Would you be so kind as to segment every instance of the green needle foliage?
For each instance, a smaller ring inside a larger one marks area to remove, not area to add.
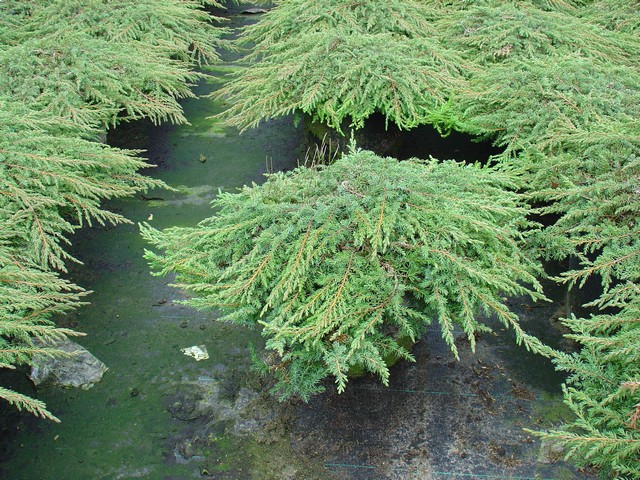
[[[304,399],[323,388],[319,381],[328,376],[334,377],[339,393],[345,389],[350,369],[359,367],[377,375],[387,385],[389,376],[386,357],[412,359],[410,352],[400,344],[402,339],[418,340],[426,325],[437,319],[443,336],[455,356],[454,327],[461,328],[474,349],[475,334],[491,330],[477,314],[497,317],[501,323],[515,331],[517,342],[539,352],[543,346],[520,329],[515,315],[509,311],[502,296],[527,294],[536,299],[542,298],[536,276],[541,270],[522,247],[521,229],[527,227],[527,210],[516,193],[511,176],[494,169],[433,160],[400,162],[358,150],[325,167],[299,168],[292,172],[270,175],[264,185],[243,188],[238,194],[221,193],[214,203],[216,214],[193,228],[173,228],[161,231],[143,225],[143,236],[162,253],[147,251],[145,255],[158,275],[175,272],[178,286],[196,295],[187,303],[200,309],[222,309],[224,321],[260,326],[267,339],[267,348],[276,351],[281,360],[273,369],[280,381],[276,387],[282,398],[298,393]]]
[[[193,95],[188,87],[201,76],[193,71],[193,65],[217,60],[215,49],[220,43],[221,28],[214,28],[209,17],[201,8],[203,2],[187,0],[82,0],[42,0],[30,2],[7,0],[0,2],[0,202],[0,369],[30,364],[34,355],[59,355],[63,353],[45,346],[48,341],[79,333],[54,326],[53,315],[66,313],[81,304],[86,291],[61,279],[55,271],[65,271],[65,263],[73,259],[68,251],[70,235],[83,225],[127,222],[125,218],[102,207],[103,200],[131,195],[160,186],[164,184],[136,173],[149,165],[136,152],[112,148],[98,141],[106,126],[142,117],[158,121],[186,122],[177,100]],[[0,398],[41,417],[57,420],[40,401],[0,387]]]
[[[84,32],[71,31],[40,38],[29,39],[16,46],[3,49],[0,53],[0,61],[4,66],[0,80],[0,89],[9,94],[16,100],[53,115],[65,117],[78,124],[106,126],[125,119],[137,119],[147,117],[157,123],[163,121],[186,122],[177,99],[192,96],[189,86],[198,76],[184,69],[176,62],[159,54],[156,61],[149,63],[149,56],[154,56],[154,47],[134,43],[124,51],[103,40],[93,38]]]
[[[249,58],[260,57],[267,54],[271,47],[281,40],[313,32],[326,31],[339,27],[343,27],[353,34],[374,34],[387,33],[410,38],[418,38],[437,33],[432,23],[438,13],[421,1],[395,2],[358,1],[349,3],[341,0],[329,0],[325,2],[313,2],[301,0],[283,0],[275,2],[277,6],[258,22],[245,28],[246,35],[243,42],[254,41]]]
[[[538,434],[561,442],[566,448],[566,456],[581,465],[593,464],[600,467],[603,478],[638,478],[640,474],[640,407],[638,356],[640,349],[640,327],[638,323],[640,248],[638,241],[640,158],[640,90],[636,27],[640,11],[629,3],[596,1],[577,9],[542,13],[529,10],[504,16],[478,15],[485,7],[456,13],[460,19],[467,13],[468,35],[456,41],[457,48],[468,48],[467,61],[476,60],[478,67],[470,79],[468,89],[459,93],[452,102],[461,129],[491,138],[506,149],[500,159],[524,175],[530,197],[554,222],[539,233],[534,242],[542,256],[558,259],[575,256],[580,266],[559,276],[558,280],[570,286],[581,286],[591,276],[600,280],[603,293],[588,305],[595,311],[591,317],[565,319],[572,339],[582,346],[576,354],[553,353],[557,367],[570,373],[564,399],[576,414],[576,420],[556,429]],[[510,48],[508,55],[496,55],[507,37]],[[572,37],[560,32],[568,26],[576,33]],[[452,33],[461,26],[448,18]],[[506,6],[493,6],[496,11]]]
[[[546,154],[559,152],[566,149],[579,152],[590,143],[588,132],[605,120],[618,119],[624,122],[640,114],[640,81],[637,73],[637,67],[612,64],[606,67],[576,54],[553,59],[543,58],[506,62],[492,67],[473,80],[473,88],[457,97],[457,108],[463,111],[461,125],[469,132],[494,138],[496,143],[506,149],[505,156],[520,152],[541,151]]]
[[[169,2],[121,0],[110,2],[44,0],[19,9],[20,2],[4,2],[0,7],[0,15],[10,18],[7,22],[17,23],[18,27],[4,35],[0,33],[0,90],[9,94],[16,100],[54,115],[64,116],[79,124],[104,127],[129,119],[148,118],[157,123],[163,121],[186,122],[177,99],[192,96],[189,86],[202,76],[192,70],[192,62],[208,62],[218,59],[214,49],[220,42],[221,29],[211,27],[208,15],[198,9],[199,2],[175,0]]]
[[[497,0],[422,0],[423,3],[439,8],[450,8],[455,11],[470,9],[478,6],[499,7],[506,5],[520,5],[524,8],[531,6],[544,11],[553,11],[576,14],[578,8],[590,3],[591,0]]]
[[[30,37],[32,33],[48,35],[58,34],[62,31],[80,30],[91,36],[122,47],[137,43],[148,46],[159,47],[164,56],[180,60],[183,67],[189,67],[190,63],[207,63],[218,60],[216,49],[224,43],[219,39],[226,30],[211,27],[220,23],[222,19],[213,16],[203,10],[202,5],[221,7],[221,3],[213,0],[198,1],[192,0],[167,1],[149,0],[88,1],[84,0],[40,0],[35,8],[29,9],[29,30],[25,33],[25,37]],[[70,23],[74,28],[63,28]]]
[[[606,62],[631,56],[627,50],[637,50],[637,42],[630,38],[628,44],[616,35],[599,26],[593,25],[577,17],[557,11],[544,11],[529,2],[481,2],[485,4],[443,15],[438,25],[442,35],[449,40],[447,44],[462,53],[468,61],[484,65],[514,59],[534,59],[549,56],[564,56],[579,51],[581,56]]]
[[[337,129],[349,124],[358,127],[375,111],[405,129],[427,122],[489,138],[505,149],[501,170],[479,170],[499,183],[491,193],[499,206],[513,186],[505,177],[509,171],[521,177],[529,199],[554,222],[528,238],[528,246],[547,258],[577,257],[579,267],[557,278],[571,287],[591,277],[600,278],[603,294],[590,304],[595,313],[590,317],[565,320],[581,350],[574,354],[552,353],[558,368],[570,373],[564,397],[577,416],[576,421],[541,435],[561,440],[573,461],[598,465],[605,478],[640,478],[640,390],[638,321],[640,256],[638,223],[640,128],[639,2],[615,0],[507,0],[340,1],[281,0],[261,22],[246,29],[242,41],[255,48],[243,60],[248,64],[219,94],[232,102],[223,118],[244,130],[266,119],[301,111]],[[156,271],[175,271],[183,287],[199,295],[192,303],[203,308],[223,307],[229,320],[261,325],[271,347],[283,357],[275,370],[283,396],[316,392],[319,379],[332,375],[342,390],[349,370],[358,364],[386,379],[384,355],[408,356],[397,344],[402,334],[414,339],[430,318],[437,318],[450,345],[452,324],[460,324],[467,334],[483,328],[472,315],[477,308],[497,312],[481,289],[511,293],[488,258],[517,236],[515,228],[506,237],[487,225],[472,234],[450,210],[404,198],[429,187],[428,179],[401,192],[411,174],[419,178],[463,169],[448,163],[419,165],[427,174],[415,173],[415,162],[392,167],[385,161],[359,152],[330,167],[273,176],[264,187],[248,188],[236,196],[221,196],[219,214],[195,228],[144,232],[164,254],[147,253]],[[474,166],[458,184],[443,176],[439,195],[471,187],[479,176]],[[449,240],[440,250],[465,259],[469,270],[424,248]],[[514,286],[536,272],[529,260],[525,269],[507,273]],[[415,225],[403,223],[397,211],[419,220]],[[480,236],[489,247],[468,249]],[[362,159],[384,170],[371,174]],[[423,230],[441,233],[425,243]],[[395,180],[381,184],[373,179],[386,175]],[[392,171],[407,169],[401,181]],[[315,206],[303,215],[306,200]],[[478,191],[476,199],[481,203],[488,198]],[[358,322],[365,315],[377,324]],[[355,178],[368,180],[355,189]],[[473,224],[475,213],[464,215]],[[431,208],[439,217],[426,215]]]
[[[259,22],[245,30],[242,41],[253,46],[253,52],[247,56],[248,67],[240,71],[217,95],[230,101],[231,105],[223,115],[227,122],[243,130],[257,125],[266,119],[302,112],[339,130],[344,122],[360,128],[365,120],[376,111],[401,128],[407,129],[428,122],[430,117],[438,114],[453,91],[462,87],[464,63],[457,54],[443,45],[431,24],[433,10],[418,1],[411,0],[383,2],[370,0],[359,2],[336,0],[321,2],[306,0],[283,0]]]
[[[246,129],[265,119],[302,111],[338,129],[348,124],[358,127],[375,111],[406,129],[427,122],[488,138],[506,149],[498,159],[506,170],[522,176],[528,197],[553,223],[529,238],[529,245],[548,258],[576,257],[580,265],[557,279],[570,285],[581,285],[588,277],[600,278],[603,293],[590,304],[595,312],[591,318],[566,319],[572,338],[583,346],[577,354],[553,353],[558,368],[570,372],[564,398],[577,415],[576,421],[542,435],[561,440],[567,447],[567,456],[580,463],[597,464],[606,478],[639,478],[640,400],[637,353],[640,349],[637,318],[640,246],[637,242],[640,133],[639,2],[614,0],[450,1],[365,2],[282,0],[260,23],[245,30],[244,41],[256,48],[244,59],[248,64],[220,94],[232,102],[224,116],[230,124]],[[325,352],[308,346],[299,357],[287,338],[308,324],[271,323],[270,309],[279,304],[257,304],[266,335],[274,335],[269,344],[288,359],[277,372],[284,384],[306,378],[311,391],[322,376],[333,375],[343,386],[345,371],[357,363],[341,360],[352,348],[321,330],[309,330],[323,337]],[[188,265],[201,280],[185,276],[205,296],[197,302],[223,302],[228,291],[217,287],[226,274],[210,277],[188,261],[188,247],[172,246],[172,234],[149,234],[168,255],[155,258],[159,269],[177,270]],[[405,308],[435,307],[408,287],[402,294],[410,299]],[[201,262],[207,249],[195,237],[203,232],[195,229],[193,255]],[[358,258],[341,252],[341,267],[358,265]],[[184,263],[165,263],[174,250],[184,252]],[[248,279],[257,269],[240,256],[232,258],[246,266]],[[393,252],[390,246],[373,249],[372,258]],[[243,298],[229,298],[224,301],[246,310]],[[335,271],[331,290],[341,285],[340,271]],[[219,272],[232,268],[220,259]],[[387,202],[380,196],[371,211]],[[305,237],[305,226],[298,226],[297,234]],[[380,369],[366,367],[385,378]],[[297,258],[295,248],[287,258]],[[263,279],[261,270],[254,281]]]
[[[589,305],[598,312],[589,318],[572,318],[564,321],[573,333],[567,336],[583,346],[576,354],[556,353],[554,361],[560,369],[571,373],[565,393],[566,402],[576,414],[576,421],[559,429],[540,434],[565,444],[568,456],[581,465],[594,464],[600,467],[604,478],[638,478],[640,474],[640,429],[638,423],[640,416],[640,275],[640,192],[637,187],[640,177],[640,129],[636,120],[635,125],[629,121],[624,130],[605,124],[594,126],[591,139],[583,144],[588,147],[582,157],[573,152],[550,158],[542,164],[552,163],[554,186],[536,191],[536,197],[552,203],[544,211],[560,216],[558,221],[543,232],[543,251],[549,256],[561,257],[570,254],[576,255],[581,262],[578,269],[564,273],[559,280],[568,284],[582,286],[592,275],[599,278],[604,292]],[[536,176],[541,178],[542,167]]]
[[[65,251],[68,243],[66,236],[85,224],[108,222],[114,224],[126,221],[123,217],[102,208],[101,201],[105,199],[128,196],[150,188],[162,186],[162,182],[134,173],[139,169],[150,166],[133,151],[120,150],[82,137],[85,132],[65,119],[30,110],[11,100],[0,97],[0,218],[15,233],[10,237],[11,245],[38,265],[63,270],[65,261],[71,258]]]
[[[586,466],[595,465],[601,468],[601,477],[606,478],[635,479],[640,477],[640,437],[639,433],[640,409],[640,348],[640,328],[637,323],[640,313],[638,284],[629,282],[609,296],[610,300],[600,304],[605,307],[614,307],[617,314],[597,314],[588,319],[572,318],[564,322],[574,333],[568,336],[582,345],[580,353],[570,354],[557,353],[555,361],[559,368],[571,374],[564,389],[565,401],[576,415],[576,420],[560,429],[533,433],[562,443],[566,450],[566,455],[579,465]],[[627,300],[619,298],[623,290]]]
[[[632,34],[636,34],[640,28],[640,16],[637,15],[640,10],[640,2],[637,0],[599,0],[592,2],[581,16],[590,21],[601,25],[611,30]]]
[[[82,334],[69,329],[57,327],[51,320],[52,315],[66,313],[82,304],[80,299],[88,293],[80,288],[61,279],[56,273],[42,269],[28,260],[18,256],[9,239],[5,238],[8,232],[3,227],[0,245],[0,333],[0,368],[14,369],[16,365],[29,364],[34,356],[59,356],[64,353],[54,348],[42,347],[49,341]],[[0,387],[0,396],[21,410],[23,409],[43,418],[60,421],[47,410],[44,403],[13,391]],[[2,226],[7,226],[3,221]]]

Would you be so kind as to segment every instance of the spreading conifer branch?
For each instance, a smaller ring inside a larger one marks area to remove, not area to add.
[[[46,405],[41,401],[16,392],[2,387],[0,387],[0,398],[4,399],[14,406],[19,410],[24,410],[42,418],[54,421],[54,422],[59,423],[59,419],[53,415],[46,409]]]
[[[545,257],[559,259],[574,255],[580,266],[559,276],[558,280],[579,288],[590,278],[601,282],[602,294],[587,305],[597,310],[590,318],[571,318],[564,321],[572,333],[567,336],[582,346],[576,354],[549,351],[559,369],[570,373],[564,398],[577,417],[559,429],[539,434],[565,444],[567,457],[581,465],[596,464],[607,478],[637,478],[640,472],[638,431],[632,427],[638,404],[637,391],[622,387],[639,381],[638,354],[640,347],[638,315],[640,252],[638,224],[640,147],[638,62],[637,41],[638,9],[622,2],[598,1],[570,10],[564,9],[542,14],[529,7],[504,19],[496,13],[512,9],[505,4],[458,8],[457,18],[466,20],[459,24],[447,17],[441,21],[456,31],[466,24],[467,34],[452,41],[459,48],[467,47],[467,61],[494,66],[474,70],[466,91],[461,91],[451,103],[458,127],[491,138],[506,148],[501,160],[526,178],[531,199],[541,206],[540,212],[556,219],[531,242]],[[568,26],[578,34],[570,37],[559,33]],[[582,39],[578,50],[571,46],[572,38]]]
[[[432,25],[433,11],[419,1],[366,2],[290,0],[281,2],[257,24],[247,28],[241,41],[255,45],[245,60],[249,65],[215,95],[220,98],[227,98],[232,104],[222,115],[227,122],[243,130],[257,125],[263,120],[300,112],[305,113],[339,130],[344,120],[356,127],[361,127],[365,119],[377,111],[400,127],[407,129],[424,123],[444,105],[451,94],[463,84],[465,66],[461,58],[441,43]]]
[[[105,2],[97,0],[44,0],[36,2],[0,1],[0,198],[0,368],[11,368],[19,363],[29,365],[35,355],[65,355],[59,349],[44,346],[48,341],[81,334],[54,325],[53,316],[67,313],[81,304],[86,291],[59,278],[55,270],[65,271],[65,263],[73,259],[68,252],[70,234],[84,225],[127,222],[125,218],[102,207],[103,200],[127,196],[165,185],[136,172],[149,166],[136,152],[112,148],[96,140],[106,127],[127,120],[146,118],[156,121],[186,122],[177,100],[192,96],[190,85],[202,76],[192,70],[194,65],[215,61],[223,29],[213,28],[212,21],[219,22],[201,10],[202,2],[186,0],[120,0]],[[58,421],[41,402],[1,387],[0,398],[41,417]],[[203,2],[219,6],[214,0]]]
[[[474,346],[476,333],[490,330],[477,314],[494,315],[507,326],[515,328],[518,341],[537,351],[540,344],[520,330],[500,295],[530,295],[535,299],[542,298],[536,278],[540,268],[522,249],[520,229],[526,227],[526,209],[512,190],[512,178],[492,169],[446,162],[399,161],[377,157],[370,152],[354,152],[328,167],[300,168],[293,172],[270,175],[265,185],[246,187],[236,194],[221,193],[214,203],[218,213],[194,228],[172,228],[162,232],[143,225],[142,233],[161,253],[148,251],[144,254],[158,274],[176,272],[177,285],[196,295],[187,303],[201,309],[219,308],[225,313],[221,320],[261,326],[268,347],[280,355],[282,367],[274,371],[281,381],[276,388],[284,398],[294,392],[305,398],[321,389],[320,379],[333,375],[339,392],[345,389],[350,368],[361,367],[379,376],[386,385],[389,374],[385,359],[390,356],[413,359],[399,339],[419,340],[425,326],[437,319],[455,356],[458,352],[450,332],[459,327]]]

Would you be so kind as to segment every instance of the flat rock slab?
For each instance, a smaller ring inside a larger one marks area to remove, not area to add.
[[[242,11],[241,14],[251,15],[267,13],[268,11],[267,9],[259,8],[249,8]]]
[[[36,386],[44,385],[49,386],[79,387],[86,390],[90,388],[102,378],[108,367],[83,347],[68,339],[49,342],[38,341],[34,343],[51,348],[55,348],[71,354],[70,356],[58,357],[39,356],[34,359],[29,377]]]

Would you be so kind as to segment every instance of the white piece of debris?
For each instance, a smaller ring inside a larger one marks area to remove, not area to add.
[[[191,356],[197,361],[204,360],[209,358],[208,352],[205,345],[200,345],[196,346],[192,346],[187,348],[180,349],[186,356]]]

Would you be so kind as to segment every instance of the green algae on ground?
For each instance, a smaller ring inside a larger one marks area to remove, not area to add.
[[[202,71],[207,74],[208,74],[206,78],[207,83],[219,83],[228,81],[229,77],[228,76],[237,72],[245,68],[244,66],[240,66],[236,64],[216,64],[214,65],[208,65],[202,67]]]
[[[167,410],[167,396],[186,381],[208,373],[222,363],[233,374],[249,356],[244,350],[251,341],[260,342],[259,333],[215,323],[215,313],[204,314],[173,303],[181,297],[178,291],[167,286],[168,280],[151,276],[142,255],[145,246],[135,225],[83,229],[74,240],[74,254],[84,262],[83,266],[70,266],[70,274],[76,282],[96,292],[88,299],[92,302],[64,321],[76,322],[78,330],[89,334],[78,341],[111,368],[101,382],[88,391],[47,389],[38,394],[62,420],[61,425],[34,421],[27,417],[14,424],[9,434],[13,439],[0,466],[0,477],[14,480],[57,479],[201,478],[198,461],[178,463],[174,457],[172,439],[182,436],[187,424],[173,418]],[[182,104],[191,125],[155,127],[145,123],[124,126],[111,136],[122,147],[146,149],[151,162],[159,166],[147,173],[172,185],[182,185],[181,191],[148,192],[145,197],[119,200],[110,203],[110,207],[135,222],[151,220],[160,228],[181,224],[193,225],[211,214],[209,202],[220,188],[232,189],[260,179],[266,170],[265,155],[280,156],[280,169],[294,166],[301,150],[302,135],[289,121],[272,123],[243,138],[232,130],[228,132],[208,117],[224,108],[219,102],[207,99],[187,100]],[[181,353],[179,349],[205,343],[211,356],[209,360],[197,362]],[[196,89],[198,94],[207,94],[211,87],[203,81]],[[244,459],[244,453],[235,450],[234,455]],[[206,162],[199,162],[200,154],[208,157]]]
[[[535,402],[530,416],[532,420],[536,422],[540,428],[546,428],[569,423],[575,416],[568,406],[562,401],[562,397],[559,393],[555,395],[548,393],[543,393],[541,398]]]
[[[335,477],[326,470],[323,463],[306,459],[293,451],[287,435],[281,435],[276,442],[253,442],[246,447],[251,460],[250,472],[252,480],[281,480],[285,478],[295,479],[302,478],[306,480],[329,480]]]
[[[182,138],[192,137],[199,137],[222,138],[226,137],[229,133],[227,127],[223,124],[221,120],[214,118],[205,118],[207,119],[202,119],[190,121],[190,127],[184,130],[180,134]]]
[[[207,460],[205,470],[212,472],[243,474],[234,478],[250,478],[254,480],[280,480],[284,478],[303,478],[307,480],[328,480],[334,477],[327,471],[322,462],[312,463],[308,461],[301,461],[301,457],[293,451],[289,440],[286,435],[278,434],[266,439],[253,436],[248,438],[228,437],[219,437],[214,440],[210,451],[211,455]],[[245,452],[244,456],[237,455],[239,451]]]
[[[217,191],[214,186],[208,185],[189,186],[187,185],[179,185],[175,187],[182,195],[189,196],[196,196],[198,197],[214,195]]]

